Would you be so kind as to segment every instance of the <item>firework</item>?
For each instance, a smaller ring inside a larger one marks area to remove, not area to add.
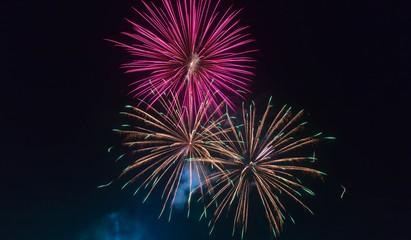
[[[294,116],[291,112],[291,108],[283,107],[276,115],[273,120],[269,121],[272,111],[271,98],[260,121],[256,120],[256,111],[253,103],[248,109],[242,107],[242,117],[239,124],[235,124],[236,118],[227,114],[226,123],[230,131],[219,136],[224,143],[219,145],[220,157],[212,159],[213,163],[225,166],[225,170],[215,172],[209,176],[209,181],[213,181],[214,196],[208,207],[216,203],[217,207],[214,216],[214,225],[224,210],[234,208],[233,236],[236,228],[241,228],[241,237],[247,231],[248,213],[250,201],[261,202],[263,206],[270,228],[275,236],[279,233],[286,218],[286,210],[279,198],[287,196],[299,203],[306,210],[311,211],[300,199],[302,191],[315,195],[312,191],[303,185],[294,174],[300,173],[318,176],[325,175],[322,172],[302,165],[302,163],[315,161],[315,156],[309,156],[302,154],[308,148],[319,141],[320,134],[307,137],[301,136],[301,130],[306,123],[301,123],[300,118],[304,111],[301,111]],[[260,198],[256,201],[253,197]],[[290,219],[294,221],[289,214]]]
[[[187,106],[191,112],[195,112],[204,100],[208,99],[213,107],[217,107],[219,102],[225,101],[230,107],[234,107],[229,99],[236,95],[240,96],[244,93],[249,91],[247,87],[252,68],[249,64],[253,60],[246,55],[255,50],[247,50],[246,45],[252,41],[244,31],[245,27],[239,26],[238,14],[240,10],[231,10],[231,6],[226,12],[218,13],[217,4],[213,7],[209,0],[179,0],[174,4],[169,0],[163,0],[163,8],[143,2],[148,12],[141,12],[136,10],[148,24],[148,28],[131,21],[135,33],[123,33],[131,38],[134,42],[127,44],[114,41],[117,45],[123,47],[132,55],[136,57],[132,62],[122,65],[129,72],[149,72],[150,76],[136,81],[131,84],[136,86],[131,94],[146,101],[151,105],[164,93],[168,95],[171,93],[180,98],[183,106]],[[161,94],[151,95],[151,89],[155,89]]]
[[[189,186],[188,209],[190,209],[191,194],[197,189],[203,195],[203,184],[199,186],[193,186],[193,182],[197,182],[204,183],[204,185],[210,185],[206,168],[212,165],[218,169],[222,170],[211,161],[206,165],[198,159],[211,159],[210,151],[218,147],[219,143],[218,136],[225,132],[219,126],[224,119],[223,117],[216,114],[216,109],[210,114],[205,114],[209,111],[210,101],[203,102],[196,113],[184,115],[188,108],[180,106],[178,100],[174,106],[170,111],[171,101],[160,97],[159,101],[166,112],[161,112],[153,107],[149,107],[145,110],[130,106],[125,106],[129,111],[120,113],[130,120],[130,124],[122,125],[129,130],[114,130],[121,134],[124,138],[123,145],[129,148],[131,156],[137,156],[133,161],[122,173],[120,177],[133,173],[138,169],[138,173],[134,175],[122,188],[134,182],[140,177],[143,179],[141,185],[137,188],[136,193],[143,187],[149,189],[147,194],[143,202],[145,202],[159,182],[165,182],[161,198],[165,201],[160,216],[162,215],[168,202],[170,206],[170,217],[182,176],[188,175]],[[218,106],[223,106],[223,102]],[[212,120],[215,115],[216,119]],[[142,102],[147,105],[149,103]]]

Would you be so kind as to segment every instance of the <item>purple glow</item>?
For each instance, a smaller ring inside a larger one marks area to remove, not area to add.
[[[208,99],[215,108],[222,99],[232,108],[233,104],[230,98],[249,92],[248,85],[253,67],[248,64],[255,60],[245,55],[256,50],[243,50],[243,46],[253,41],[248,34],[242,33],[246,27],[239,26],[239,19],[235,20],[240,10],[228,10],[221,13],[216,10],[219,2],[212,7],[209,0],[177,0],[174,7],[170,0],[163,0],[163,7],[159,9],[156,5],[143,2],[148,12],[141,12],[136,10],[150,26],[151,30],[147,29],[136,23],[129,21],[133,26],[134,33],[122,33],[135,40],[130,45],[114,41],[119,46],[123,47],[132,55],[137,57],[132,62],[124,64],[123,67],[129,69],[125,72],[135,72],[146,71],[150,73],[148,77],[135,81],[129,85],[137,86],[130,93],[152,104],[163,94],[167,95],[171,93],[181,99],[183,106],[195,111],[204,99]]]

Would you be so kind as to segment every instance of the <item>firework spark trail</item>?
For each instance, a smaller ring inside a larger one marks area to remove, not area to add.
[[[343,185],[339,185],[343,188],[343,191],[340,197],[340,199],[342,199],[346,191],[346,189]]]
[[[169,0],[163,0],[163,8],[143,2],[148,12],[141,12],[136,10],[150,26],[151,30],[131,21],[135,33],[122,33],[132,38],[136,42],[129,44],[109,40],[126,49],[132,55],[137,57],[132,62],[122,65],[129,72],[136,72],[145,71],[151,73],[148,77],[135,81],[130,85],[136,85],[135,89],[130,93],[146,101],[150,105],[157,101],[163,93],[168,94],[172,93],[182,99],[182,105],[187,106],[190,112],[196,112],[203,101],[208,99],[213,107],[217,108],[222,99],[233,109],[231,98],[236,95],[242,97],[242,93],[249,92],[247,86],[250,81],[249,77],[253,74],[249,64],[255,60],[245,55],[256,50],[243,50],[245,46],[254,40],[249,39],[249,34],[242,33],[248,27],[240,27],[237,17],[240,10],[231,10],[231,6],[225,13],[218,13],[218,2],[214,7],[209,0],[176,0],[176,6]],[[155,89],[161,94],[151,95],[151,88]]]
[[[219,199],[219,203],[214,214],[214,225],[225,209],[229,211],[234,206],[233,236],[236,228],[240,227],[242,239],[247,229],[251,192],[255,190],[263,206],[270,228],[275,236],[281,231],[285,217],[286,208],[279,199],[280,195],[287,196],[293,199],[305,209],[313,213],[300,199],[301,194],[299,190],[304,191],[311,195],[315,195],[312,191],[303,185],[299,179],[294,176],[296,172],[320,177],[325,174],[317,170],[300,165],[304,162],[310,162],[314,157],[302,155],[300,152],[318,142],[320,134],[308,137],[302,137],[298,134],[306,123],[299,123],[303,110],[293,116],[290,109],[285,106],[276,114],[274,120],[270,123],[268,118],[271,113],[271,98],[260,122],[256,122],[256,111],[253,103],[248,110],[242,105],[242,124],[234,125],[235,117],[229,116],[228,112],[225,114],[230,131],[223,132],[220,137],[225,144],[218,145],[220,156],[212,159],[213,164],[225,166],[225,170],[212,173],[208,180],[214,182],[213,187],[214,195],[207,207],[209,207]]]
[[[123,146],[129,147],[132,155],[141,153],[141,156],[135,159],[133,163],[127,167],[119,177],[121,177],[135,169],[141,170],[127,182],[122,188],[135,181],[140,177],[145,176],[141,184],[137,189],[136,193],[142,188],[149,188],[148,192],[143,202],[145,202],[154,189],[160,181],[165,180],[165,184],[161,199],[165,198],[163,207],[161,211],[160,216],[162,215],[168,202],[170,205],[170,215],[180,184],[183,172],[188,170],[189,176],[189,182],[188,211],[190,208],[191,196],[195,189],[204,194],[203,185],[210,186],[210,181],[208,181],[207,166],[200,160],[204,158],[211,159],[210,151],[218,147],[221,142],[217,137],[225,132],[219,126],[225,117],[217,115],[217,108],[209,115],[206,114],[211,104],[209,101],[201,104],[197,112],[183,117],[184,113],[187,109],[181,106],[177,100],[176,104],[167,114],[159,111],[152,107],[148,107],[148,110],[143,110],[131,106],[127,106],[129,111],[120,113],[135,122],[125,125],[131,130],[115,130],[120,134],[124,136]],[[165,100],[163,97],[158,99],[165,111],[169,110],[171,100]],[[217,169],[222,170],[218,165],[209,160],[207,165],[212,165]],[[199,187],[193,186],[193,182],[202,182]],[[225,102],[222,102],[219,107],[223,106]],[[142,102],[147,105],[149,103]]]

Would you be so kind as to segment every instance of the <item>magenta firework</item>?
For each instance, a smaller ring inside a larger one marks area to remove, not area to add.
[[[222,99],[232,108],[233,104],[230,98],[240,96],[249,91],[247,87],[250,81],[249,77],[253,75],[250,63],[254,61],[248,54],[256,50],[248,48],[249,43],[253,41],[244,31],[247,27],[239,25],[238,14],[241,10],[232,10],[232,7],[219,13],[218,4],[212,5],[209,0],[162,0],[163,6],[158,8],[154,3],[150,4],[143,2],[148,12],[135,11],[146,21],[145,27],[129,20],[133,27],[134,33],[123,33],[133,39],[129,44],[114,41],[117,45],[125,48],[135,59],[123,65],[127,72],[149,72],[149,76],[135,81],[130,84],[135,88],[130,92],[135,97],[139,97],[152,104],[163,94],[167,95],[171,93],[181,99],[182,105],[195,111],[206,98],[216,108]]]

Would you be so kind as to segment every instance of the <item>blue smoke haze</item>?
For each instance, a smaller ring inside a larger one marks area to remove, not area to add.
[[[185,164],[181,178],[179,187],[176,194],[174,204],[174,208],[178,210],[182,210],[185,206],[188,201],[189,193],[193,190],[197,188],[201,184],[199,179],[198,179],[197,175],[193,175],[192,178],[192,185],[190,190],[190,176],[189,167]]]
[[[117,211],[119,212],[114,212],[105,216],[101,219],[98,220],[89,227],[78,236],[76,240],[144,240],[154,240],[153,238],[149,237],[145,230],[144,224],[135,217],[131,216],[125,211]]]

